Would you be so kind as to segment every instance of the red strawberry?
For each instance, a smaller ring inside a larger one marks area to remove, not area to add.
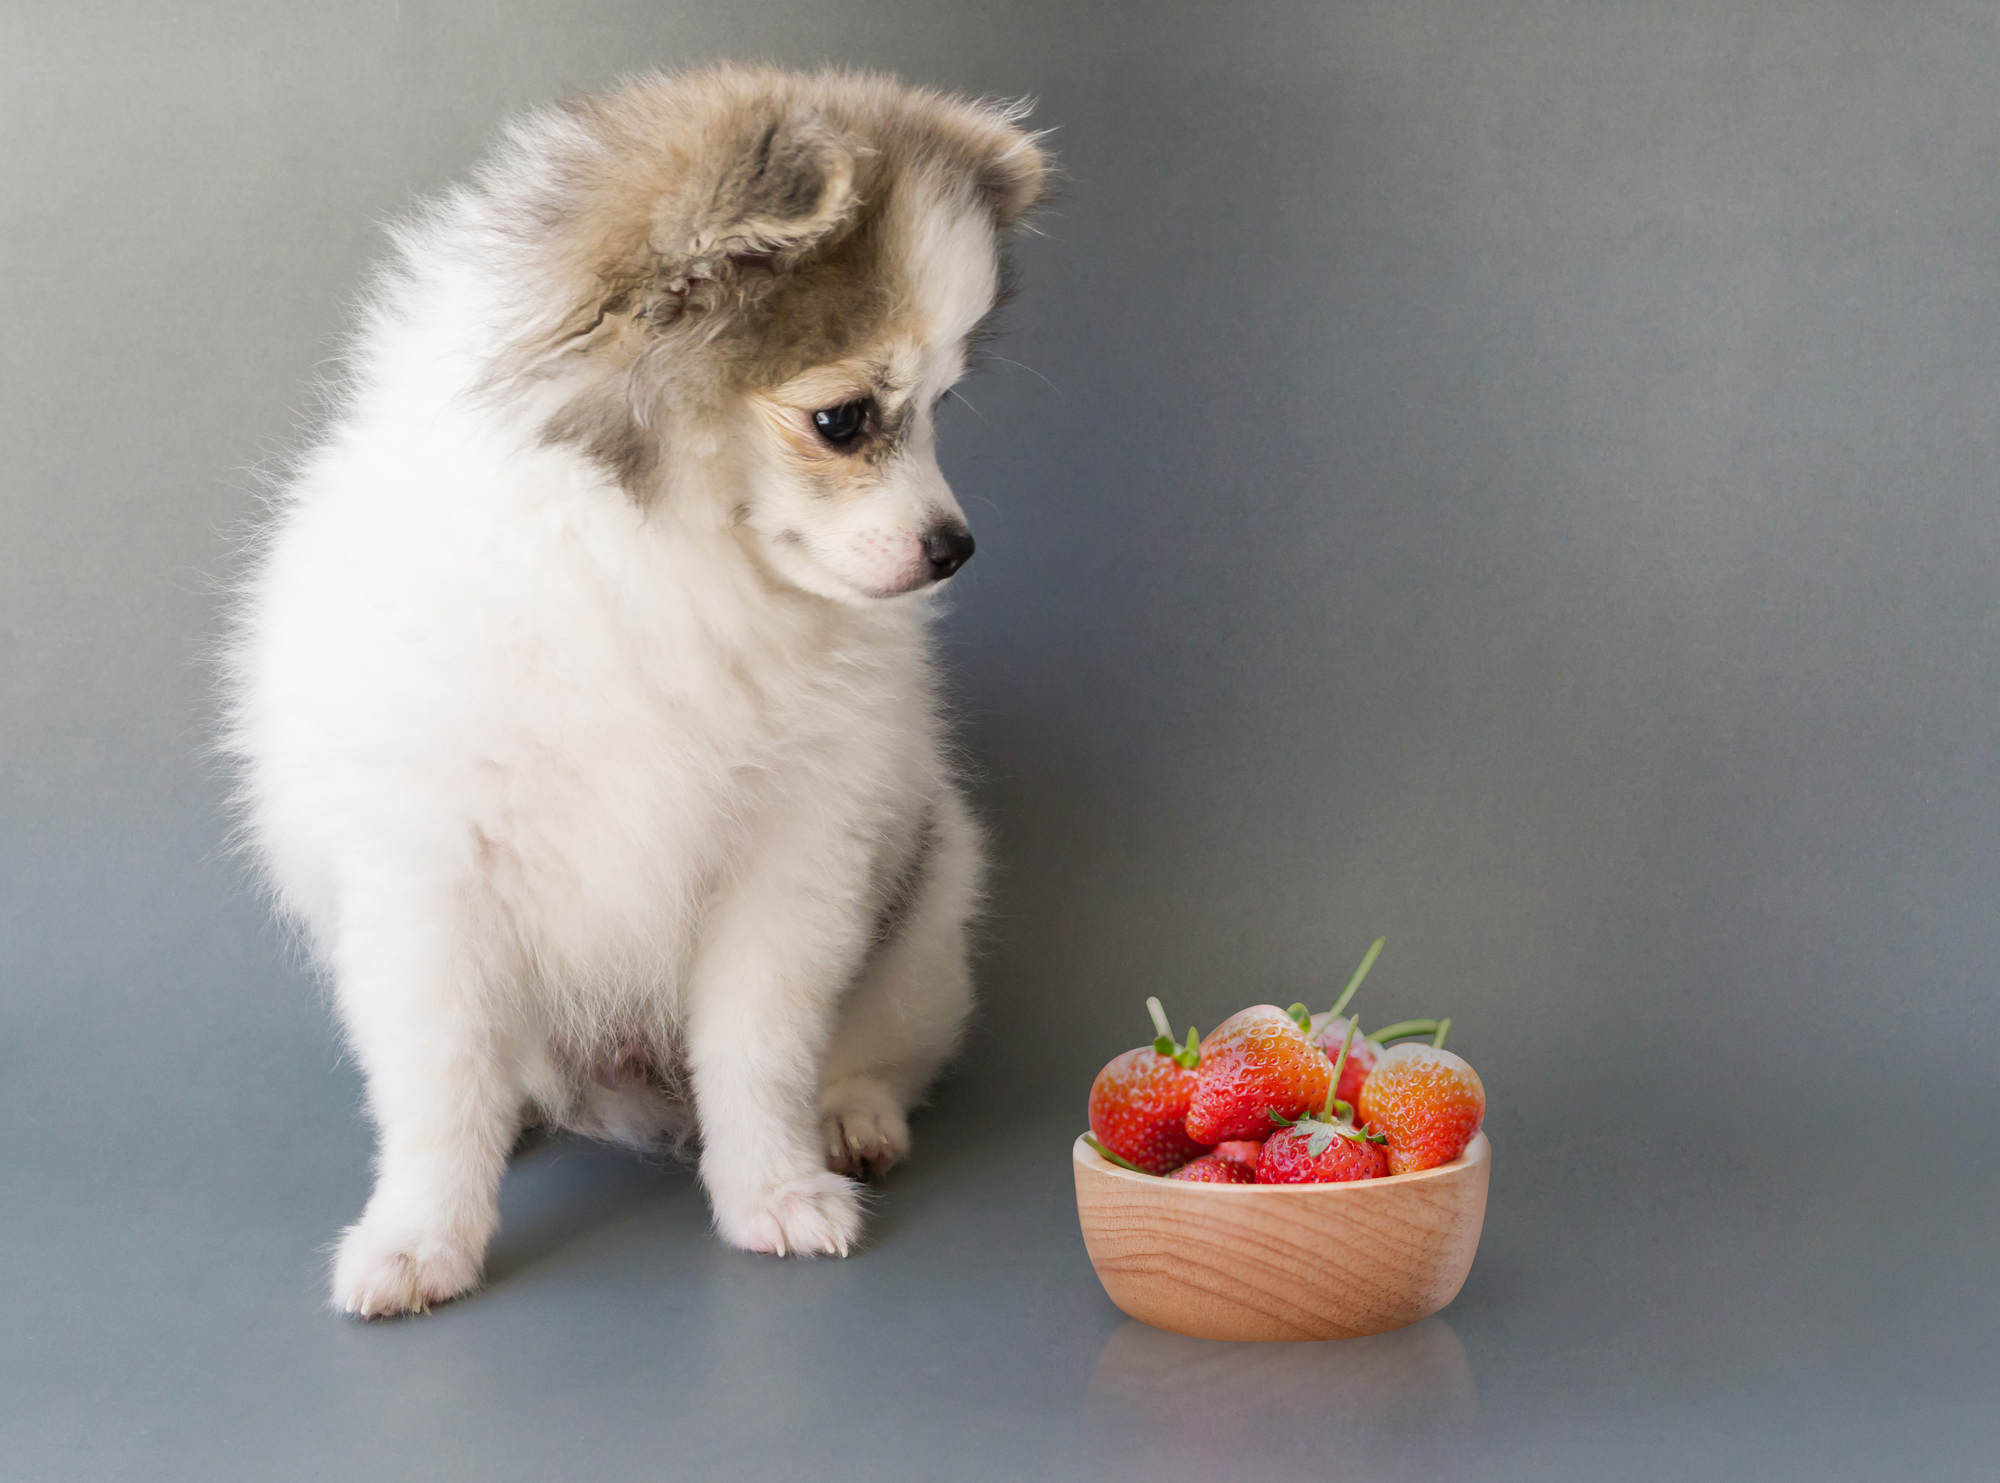
[[[1324,1103],[1333,1071],[1326,1057],[1283,1009],[1259,1004],[1230,1017],[1201,1043],[1197,1084],[1186,1114],[1186,1134],[1205,1144],[1250,1138],[1269,1132],[1273,1117],[1289,1120]]]
[[[1261,1153],[1261,1142],[1254,1140],[1233,1140],[1220,1143],[1211,1151],[1215,1157],[1242,1163],[1254,1168]]]
[[[1208,1153],[1191,1161],[1169,1175],[1169,1179],[1218,1184],[1248,1184],[1257,1182],[1255,1165],[1240,1160],[1222,1157],[1217,1153]]]
[[[1092,1085],[1088,1103],[1090,1131],[1109,1153],[1148,1174],[1164,1174],[1207,1151],[1208,1142],[1190,1138],[1183,1121],[1197,1086],[1195,1036],[1191,1029],[1187,1048],[1175,1048],[1157,999],[1147,1001],[1163,1034],[1153,1045],[1130,1050],[1107,1063]]]
[[[1256,1169],[1257,1184],[1286,1184],[1351,1181],[1377,1177],[1390,1171],[1387,1151],[1354,1128],[1308,1120],[1279,1130],[1265,1143]]]
[[[1381,1051],[1380,1046],[1357,1033],[1350,1048],[1349,1057],[1335,1091],[1335,1097],[1351,1106],[1357,1106],[1360,1088],[1373,1068]],[[1309,1037],[1331,1059],[1337,1056],[1347,1035],[1349,1021],[1335,1013],[1311,1016]]]
[[[1361,1090],[1358,1108],[1365,1125],[1387,1136],[1390,1171],[1398,1174],[1440,1166],[1459,1157],[1480,1128],[1486,1108],[1484,1088],[1476,1072],[1461,1058],[1440,1048],[1449,1020],[1442,1022],[1435,1044],[1405,1043],[1386,1050]]]

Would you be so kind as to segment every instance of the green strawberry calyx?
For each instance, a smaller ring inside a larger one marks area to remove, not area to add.
[[[1355,1142],[1386,1144],[1386,1136],[1366,1128],[1360,1128],[1345,1120],[1330,1121],[1319,1114],[1308,1114],[1296,1119],[1285,1119],[1274,1110],[1266,1110],[1271,1121],[1284,1126],[1311,1130],[1307,1140],[1307,1155],[1316,1158],[1324,1153],[1336,1137]],[[1335,1105],[1351,1112],[1346,1102],[1340,1101]]]
[[[1160,1000],[1156,997],[1149,997],[1146,1002],[1149,1013],[1158,1032],[1152,1046],[1155,1052],[1171,1059],[1185,1069],[1193,1070],[1200,1064],[1199,1037],[1195,1027],[1189,1027],[1185,1047],[1177,1044]]]

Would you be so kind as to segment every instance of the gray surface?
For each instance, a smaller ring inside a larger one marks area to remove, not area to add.
[[[12,1279],[0,1319],[0,1449],[8,1478],[1194,1477],[1227,1454],[1243,1477],[1991,1477],[1996,1381],[1995,969],[2000,629],[2000,21],[1988,5],[1383,3],[1347,5],[9,6],[0,35],[0,447],[0,1243]],[[978,91],[1037,93],[1070,179],[1032,243],[1009,358],[947,430],[946,460],[979,535],[949,638],[1004,866],[982,1037],[880,1201],[874,1243],[850,1262],[788,1265],[722,1251],[687,1176],[572,1143],[529,1150],[510,1177],[491,1290],[423,1320],[361,1328],[320,1312],[322,1246],[364,1197],[368,1138],[324,1012],[223,856],[200,658],[256,462],[284,440],[390,211],[461,173],[510,108],[641,65],[728,55],[871,64]],[[1205,1025],[1249,999],[1317,1000],[1376,932],[1392,941],[1370,993],[1376,1016],[1448,1009],[1493,1095],[1494,1204],[1470,1284],[1442,1318],[1396,1338],[1282,1351],[1195,1345],[1126,1325],[1097,1290],[1076,1236],[1064,1154],[1091,1072],[1141,1035],[1144,993]]]

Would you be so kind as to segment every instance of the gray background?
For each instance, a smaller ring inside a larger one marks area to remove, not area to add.
[[[0,31],[0,511],[0,1252],[0,1445],[8,1478],[1148,1477],[1991,1477],[1996,1375],[1994,1020],[2000,520],[2000,12],[1985,4],[1580,3],[1120,4],[13,4]],[[463,173],[509,110],[637,68],[724,56],[873,65],[980,93],[1036,93],[1068,181],[1022,253],[1028,283],[1004,356],[946,428],[945,460],[979,535],[946,638],[1002,866],[979,1035],[853,1261],[787,1265],[721,1250],[686,1174],[573,1142],[534,1147],[510,1174],[489,1291],[422,1320],[360,1327],[321,1311],[323,1245],[364,1199],[368,1136],[323,1006],[225,856],[203,655],[260,462],[287,443],[390,214]],[[1323,1001],[1376,933],[1391,943],[1364,1002],[1375,1018],[1448,1011],[1491,1093],[1496,1182],[1482,1253],[1458,1302],[1402,1336],[1302,1348],[1203,1345],[1126,1324],[1097,1289],[1076,1233],[1066,1157],[1091,1073],[1143,1034],[1146,993],[1205,1026],[1247,1001]]]

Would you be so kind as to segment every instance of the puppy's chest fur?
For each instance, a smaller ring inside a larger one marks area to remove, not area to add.
[[[489,780],[475,806],[487,883],[542,951],[589,980],[623,977],[635,964],[680,964],[718,879],[755,869],[758,854],[786,851],[807,823],[839,853],[869,858],[871,876],[897,877],[922,828],[923,753],[932,736],[928,671],[920,637],[864,615],[737,606],[698,573],[667,570],[622,583],[592,571],[577,585],[594,599],[522,617],[540,633],[514,639],[536,654],[534,681],[517,690],[511,725],[500,716],[483,752]]]
[[[666,513],[637,510],[564,453],[494,469],[474,500],[429,500],[418,510],[393,498],[315,502],[310,489],[274,542],[269,638],[319,714],[311,787],[329,816],[353,818],[355,849],[372,849],[389,817],[397,839],[428,855],[458,854],[481,909],[499,913],[550,994],[653,996],[671,988],[688,961],[717,881],[741,875],[759,852],[784,850],[805,820],[860,867],[869,884],[857,914],[879,917],[922,838],[926,787],[942,774],[921,608],[861,612],[772,591],[743,560],[728,529],[693,529]],[[349,588],[333,623],[316,595],[289,613],[288,593],[322,595],[341,569],[369,574]]]

